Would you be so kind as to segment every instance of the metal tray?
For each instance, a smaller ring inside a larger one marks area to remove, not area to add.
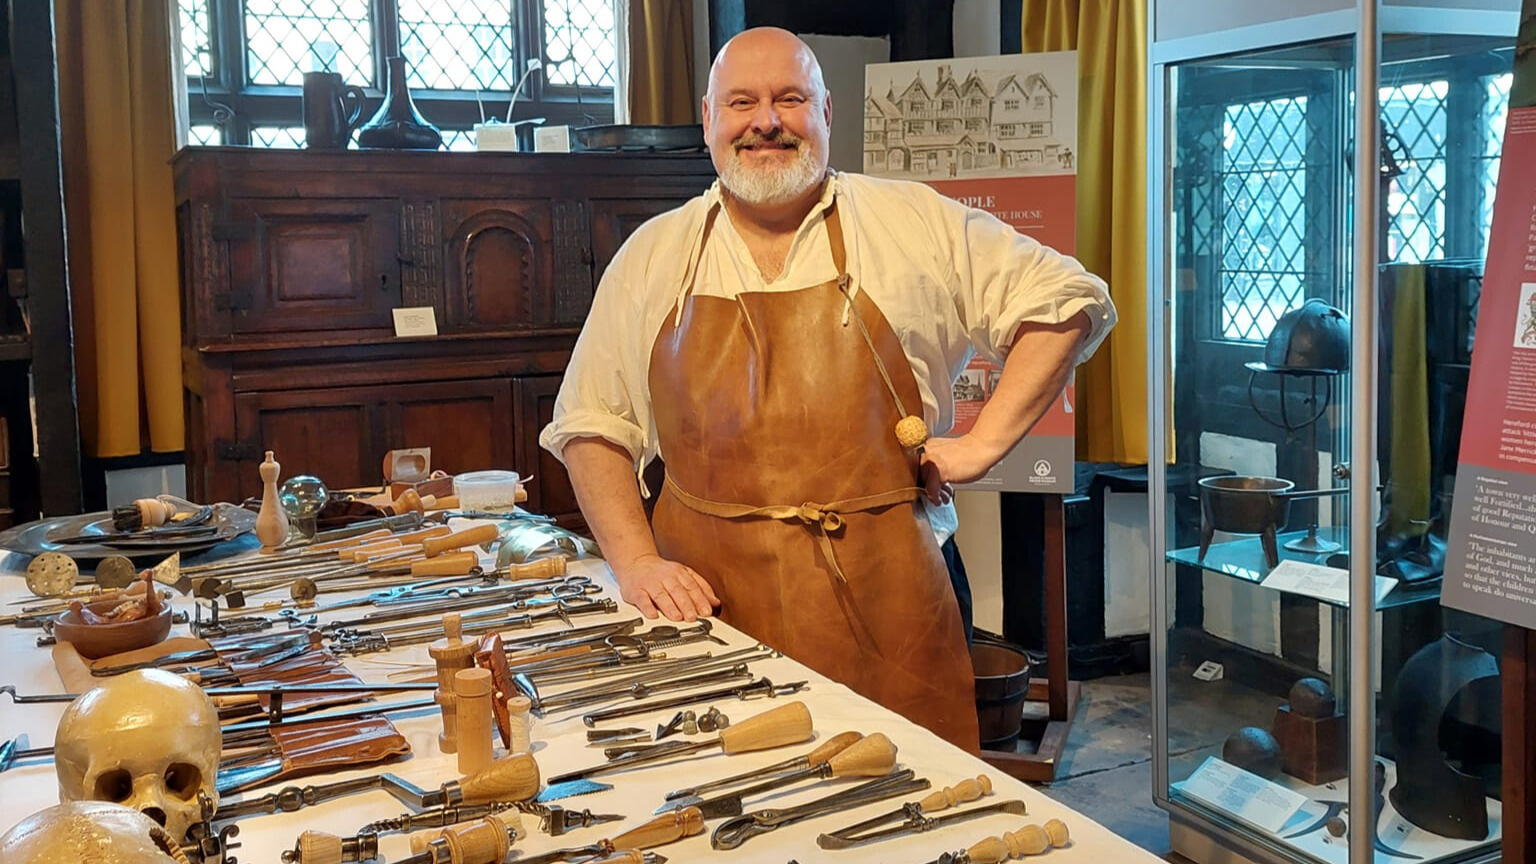
[[[49,552],[61,552],[80,562],[89,562],[112,556],[124,556],[136,561],[157,559],[174,552],[189,554],[207,550],[254,530],[256,513],[231,504],[215,504],[211,523],[217,527],[213,534],[191,538],[157,538],[151,531],[132,537],[92,544],[85,543],[59,544],[50,542],[48,538],[93,534],[107,535],[114,532],[111,512],[100,512],[41,520],[17,526],[0,533],[0,548],[31,556]]]
[[[702,125],[600,125],[572,129],[574,149],[591,152],[614,151],[702,151],[705,147]]]

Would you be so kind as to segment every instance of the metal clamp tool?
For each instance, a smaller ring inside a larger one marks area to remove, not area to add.
[[[759,698],[771,698],[798,693],[808,688],[808,681],[802,681],[778,685],[765,677],[753,683],[693,694],[688,694],[661,700],[611,708],[585,714],[582,718],[585,725],[591,727],[601,722],[691,704],[705,703],[722,699],[733,698],[744,701]]]
[[[984,774],[974,779],[968,779],[936,791],[918,801],[905,803],[900,809],[869,819],[846,828],[820,835],[817,841],[820,847],[826,849],[841,849],[904,834],[926,832],[941,825],[998,812],[1021,815],[1026,813],[1024,802],[1013,800],[950,814],[941,818],[932,818],[928,814],[941,811],[958,804],[976,800],[992,792],[991,779]],[[875,827],[895,820],[902,820],[900,825],[870,832]]]

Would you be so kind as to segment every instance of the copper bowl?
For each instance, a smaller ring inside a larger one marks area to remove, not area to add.
[[[87,659],[96,659],[157,644],[168,637],[172,623],[172,609],[167,602],[156,615],[128,622],[96,624],[85,624],[74,610],[65,611],[54,620],[53,632],[57,641],[71,643],[80,656]],[[116,606],[121,600],[104,600],[86,604],[93,612],[106,613]]]

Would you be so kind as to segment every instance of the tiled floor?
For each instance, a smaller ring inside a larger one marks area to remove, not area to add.
[[[1056,782],[1038,787],[1044,792],[1149,851],[1174,861],[1183,860],[1171,854],[1167,815],[1153,801],[1152,770],[1152,707],[1149,675],[1137,674],[1083,682],[1081,699]],[[1209,755],[1218,754],[1228,735],[1247,724],[1268,728],[1278,699],[1226,681],[1201,682],[1182,672],[1171,677],[1170,774],[1176,778],[1186,776]]]

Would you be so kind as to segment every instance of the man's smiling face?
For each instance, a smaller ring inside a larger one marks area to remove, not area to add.
[[[725,46],[711,71],[710,86],[703,105],[706,140],[723,185],[735,196],[751,204],[777,204],[793,199],[821,181],[827,169],[831,108],[818,63],[808,47],[790,33],[772,28],[761,28],[741,33]]]

